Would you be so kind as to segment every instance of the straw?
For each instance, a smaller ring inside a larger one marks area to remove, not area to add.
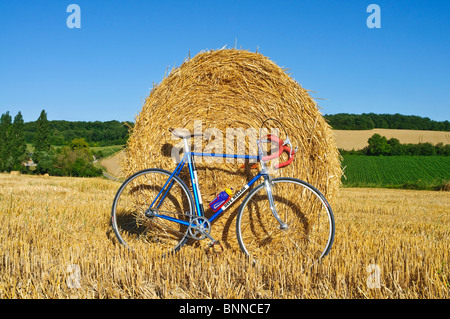
[[[321,114],[316,103],[306,90],[281,68],[262,54],[236,49],[219,49],[200,53],[184,62],[180,67],[172,69],[170,73],[159,85],[155,85],[146,99],[142,109],[137,117],[127,147],[123,167],[124,174],[128,176],[141,169],[155,167],[172,171],[177,165],[170,157],[171,149],[181,141],[173,137],[168,128],[186,128],[193,132],[195,123],[201,123],[203,134],[207,129],[216,128],[223,134],[223,152],[238,153],[237,146],[233,149],[226,149],[226,129],[238,128],[259,130],[262,122],[268,118],[273,118],[282,122],[294,147],[298,145],[298,151],[292,164],[276,172],[273,177],[284,176],[299,178],[313,185],[321,191],[332,205],[338,193],[341,183],[341,173],[340,156],[330,127]],[[252,168],[253,163],[246,163],[242,169],[242,163],[227,163],[222,158],[219,163],[197,163],[198,174],[205,210],[218,193],[227,188],[233,188],[236,192],[257,173],[257,169]],[[234,222],[240,201],[236,203],[222,216],[213,223],[212,235],[226,243],[229,247],[236,246]],[[249,153],[257,142],[247,137],[245,153]],[[272,122],[270,129],[275,128],[280,130],[281,138],[285,138],[283,131],[276,122]],[[180,177],[191,187],[186,169]],[[204,138],[202,142],[202,148],[211,147],[212,142]],[[207,209],[206,215],[213,214]]]

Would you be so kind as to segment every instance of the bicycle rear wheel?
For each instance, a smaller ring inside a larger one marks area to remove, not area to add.
[[[294,178],[274,178],[271,183],[274,205],[281,220],[285,223],[287,227],[280,227],[280,223],[275,218],[271,210],[264,182],[250,192],[241,205],[237,216],[236,229],[237,237],[241,250],[255,261],[259,260],[268,255],[299,256],[309,263],[314,263],[327,255],[331,248],[335,233],[334,218],[331,208],[325,198],[317,189],[305,182]]]
[[[138,172],[128,178],[120,187],[114,199],[112,210],[112,227],[119,242],[134,250],[143,249],[154,249],[158,253],[165,254],[178,251],[187,239],[188,226],[155,216],[155,213],[190,222],[193,206],[193,202],[188,187],[179,177],[175,176],[166,185],[171,173],[161,169],[147,169]],[[159,199],[155,201],[159,193]]]

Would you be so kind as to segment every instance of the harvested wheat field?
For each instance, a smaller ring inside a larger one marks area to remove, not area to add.
[[[450,143],[450,132],[441,131],[406,130],[396,129],[373,129],[371,130],[332,130],[335,137],[337,147],[346,150],[351,150],[353,149],[358,150],[368,146],[368,139],[374,134],[379,134],[386,137],[387,139],[394,138],[398,139],[403,144],[407,144],[430,143],[434,145],[439,143],[448,144]]]
[[[269,256],[254,266],[248,263],[241,253],[227,249],[218,256],[201,248],[185,246],[174,256],[162,258],[145,249],[131,254],[118,244],[111,229],[110,216],[111,204],[119,183],[98,178],[41,177],[37,176],[0,174],[0,298],[213,298],[217,299],[244,298],[449,298],[450,203],[449,192],[370,189],[342,189],[334,205],[336,236],[332,250],[322,263],[306,268],[301,259],[285,260],[280,256]]]
[[[114,177],[119,178],[124,176],[122,169],[121,164],[123,161],[125,155],[125,151],[120,151],[109,157],[101,160],[101,164],[107,171],[110,174]]]

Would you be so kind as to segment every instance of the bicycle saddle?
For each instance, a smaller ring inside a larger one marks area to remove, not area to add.
[[[183,128],[179,128],[173,129],[174,128],[169,128],[169,132],[170,132],[175,136],[182,139],[186,138],[190,138],[196,136],[202,136],[202,134],[193,134],[187,129]]]

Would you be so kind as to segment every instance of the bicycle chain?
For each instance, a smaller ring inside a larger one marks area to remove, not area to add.
[[[189,213],[179,213],[167,211],[157,210],[152,210],[152,213],[162,213],[188,217],[191,221],[190,220],[190,225],[184,233],[168,226],[157,221],[158,216],[147,216],[145,212],[144,215],[147,219],[152,221],[165,228],[175,233],[185,236],[185,237],[197,240],[201,240],[206,238],[210,238],[209,233],[211,229],[210,225],[209,220],[203,217],[195,217]],[[200,218],[205,220],[203,221],[208,223],[208,228],[204,230],[207,234],[203,233],[195,228],[195,226],[191,223],[195,220]],[[200,237],[194,235],[201,233]],[[191,231],[195,231],[193,236]]]

